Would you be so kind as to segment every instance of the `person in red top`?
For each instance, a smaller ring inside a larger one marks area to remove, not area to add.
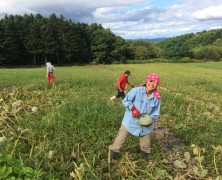
[[[116,85],[116,90],[117,88],[118,94],[115,96],[113,96],[109,99],[112,100],[113,100],[120,97],[123,99],[124,99],[125,95],[124,91],[126,84],[130,85],[131,87],[135,87],[133,86],[132,86],[128,80],[128,76],[130,75],[130,71],[128,70],[126,70],[118,79],[118,81]]]

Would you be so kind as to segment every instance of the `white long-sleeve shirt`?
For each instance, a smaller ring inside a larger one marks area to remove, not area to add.
[[[48,74],[49,73],[55,71],[55,69],[53,65],[51,64],[47,64],[47,76]]]

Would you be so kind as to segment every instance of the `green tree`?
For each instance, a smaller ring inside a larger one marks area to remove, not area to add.
[[[78,57],[78,63],[88,63],[92,61],[91,50],[91,46],[90,37],[88,31],[88,25],[84,23],[79,23],[78,21],[77,26],[77,30],[76,28],[77,32],[78,36],[79,36],[78,40],[77,44],[78,43],[79,52]]]
[[[130,44],[130,48],[134,55],[134,58],[137,59],[142,60],[151,59],[156,57],[156,54],[155,49],[153,43],[148,42],[143,40],[138,40],[136,41],[131,41]]]
[[[0,43],[0,66],[2,66],[4,64],[5,60],[3,55],[4,49],[3,43]],[[3,29],[2,20],[0,20],[0,42],[3,42]]]
[[[141,60],[145,60],[149,58],[149,52],[148,48],[147,48],[143,46],[136,46],[134,52],[136,60],[137,59]]]
[[[116,37],[113,46],[112,56],[114,61],[119,61],[123,63],[124,63],[129,56],[129,49],[127,44],[125,40],[124,39],[120,37]]]
[[[190,45],[186,42],[192,37],[193,37],[193,34],[187,34],[185,35],[179,36],[172,38],[167,39],[158,43],[158,47],[159,47],[163,50],[164,54],[164,58],[174,59],[178,60],[184,57],[192,57],[192,53]]]
[[[57,18],[55,14],[51,14],[53,15],[50,15],[47,22],[45,26],[42,26],[42,29],[41,29],[43,37],[42,37],[44,45],[44,48],[45,62],[47,62],[49,57],[50,59],[51,57],[50,61],[55,61],[54,58],[59,56],[58,55],[59,49],[58,38],[59,40],[58,35]]]
[[[66,33],[64,38],[65,42],[65,56],[67,60],[68,64],[73,64],[82,62],[81,61],[81,59],[79,55],[81,54],[81,51],[80,51],[82,44],[82,40],[80,34],[78,32],[78,26],[76,24],[70,23],[70,25],[68,29],[67,28],[67,33]]]
[[[3,49],[3,53],[2,54],[4,61],[3,63],[7,65],[13,65],[18,64],[19,60],[19,53],[20,53],[17,47],[16,31],[16,27],[14,23],[14,16],[10,15],[12,16],[5,16],[5,18],[2,23],[3,27],[3,32],[1,45]]]
[[[216,61],[220,60],[221,56],[220,55],[217,51],[217,48],[216,48],[212,46],[202,46],[204,47],[200,47],[193,49],[193,53],[195,58],[197,59],[212,60]]]
[[[35,17],[31,17],[30,26],[29,26],[30,28],[28,32],[27,33],[26,37],[25,46],[28,52],[33,55],[33,63],[36,67],[37,63],[37,56],[39,56],[44,53],[44,46],[43,42],[42,27],[43,27],[45,23],[45,19],[39,14],[38,13]],[[41,64],[41,63],[42,62],[38,63]]]
[[[112,56],[112,53],[114,49],[113,45],[115,42],[115,37],[113,33],[109,30],[101,29],[99,29],[93,32],[93,38],[91,46],[92,54],[93,58],[96,63],[110,63],[114,60]]]

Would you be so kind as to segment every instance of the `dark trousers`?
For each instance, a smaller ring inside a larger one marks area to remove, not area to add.
[[[122,97],[120,98],[124,99],[125,98],[125,94],[124,91],[119,91],[121,90],[117,89],[118,93],[116,96],[116,98]]]

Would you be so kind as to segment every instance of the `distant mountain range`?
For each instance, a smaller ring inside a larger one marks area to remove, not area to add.
[[[163,37],[161,38],[146,39],[126,39],[126,41],[130,41],[143,40],[150,42],[159,42],[163,40],[167,39],[167,37]]]
[[[158,38],[148,39],[144,39],[145,41],[154,42],[159,42],[168,38],[164,37],[161,37],[163,38]]]

